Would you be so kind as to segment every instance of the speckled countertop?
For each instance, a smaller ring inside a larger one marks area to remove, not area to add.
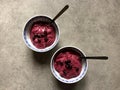
[[[120,90],[120,33],[120,0],[0,0],[0,90]],[[75,84],[69,85],[64,84],[56,80],[51,73],[50,68],[50,59],[54,52],[59,48],[65,46],[75,46],[81,49],[88,55],[105,55],[109,56],[109,61],[101,61],[89,60],[89,66],[88,71],[86,75],[82,80]],[[52,50],[46,53],[42,54],[34,52],[28,48],[26,46],[23,41],[22,36],[22,32],[24,28],[26,22],[32,17],[38,15],[47,15],[52,18],[67,4],[69,4],[69,8],[60,18],[55,21],[59,26],[60,32],[61,32],[60,36],[60,40],[57,46]]]

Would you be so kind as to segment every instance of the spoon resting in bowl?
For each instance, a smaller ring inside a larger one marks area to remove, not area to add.
[[[79,58],[89,59],[92,60],[90,59],[102,60],[108,60],[108,56],[87,56],[85,57],[81,57]]]

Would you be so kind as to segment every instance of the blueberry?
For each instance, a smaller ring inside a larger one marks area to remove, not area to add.
[[[79,68],[76,68],[76,72],[80,71],[79,70]]]
[[[44,39],[46,43],[48,40],[48,38],[46,37]]]
[[[72,65],[70,64],[66,64],[65,67],[70,70],[72,69]]]
[[[67,60],[66,59],[65,64],[67,64],[71,63],[71,60]]]
[[[63,70],[63,73],[66,77],[67,73],[66,70]]]
[[[44,35],[47,36],[47,31],[44,31]]]
[[[42,34],[41,33],[41,37],[44,37],[46,35]]]
[[[40,34],[36,35],[38,34],[34,35],[33,40],[37,39],[35,38],[40,38],[42,36]]]
[[[38,39],[38,43],[41,43],[41,41],[42,40]]]
[[[65,66],[66,68],[71,70],[72,69],[71,60],[66,60],[65,63],[66,65]]]

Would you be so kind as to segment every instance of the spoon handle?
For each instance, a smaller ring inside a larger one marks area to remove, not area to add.
[[[96,59],[107,60],[109,58],[106,56],[85,56],[87,57],[83,57],[81,58],[90,59]]]
[[[69,5],[66,5],[57,15],[53,18],[53,22],[54,21],[66,11],[69,7]]]

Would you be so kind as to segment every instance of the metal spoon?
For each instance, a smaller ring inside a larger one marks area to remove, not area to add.
[[[54,17],[52,21],[54,22],[57,18],[61,16],[69,7],[69,5],[66,5],[58,14]]]
[[[109,58],[106,56],[85,56],[87,57],[82,57],[80,58],[88,59],[92,59],[103,60],[107,60]]]

